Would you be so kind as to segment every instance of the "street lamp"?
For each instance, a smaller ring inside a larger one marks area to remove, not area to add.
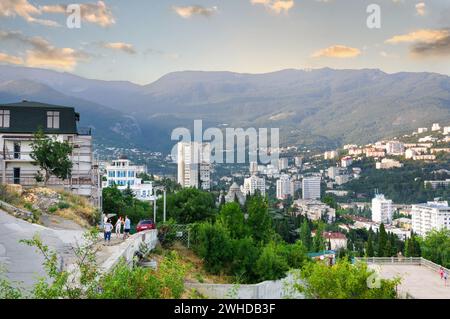
[[[158,190],[162,190],[163,192],[163,222],[166,222],[166,188],[163,186],[156,186],[158,187],[154,187],[154,223],[156,223],[156,191]]]

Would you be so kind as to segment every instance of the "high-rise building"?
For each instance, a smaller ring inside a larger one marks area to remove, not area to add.
[[[292,185],[290,177],[286,174],[282,174],[276,183],[276,195],[277,199],[283,200],[288,198],[290,196],[294,197],[293,196],[294,194],[294,190],[292,189],[293,185]]]
[[[320,199],[321,195],[321,177],[315,176],[311,176],[313,177],[304,177],[302,181],[302,198],[305,199]]]
[[[258,163],[254,161],[249,163],[251,164],[250,165],[249,170],[251,175],[254,175],[258,173]]]
[[[265,197],[265,180],[263,177],[259,177],[255,175],[250,176],[252,177],[246,178],[244,180],[244,184],[242,187],[242,191],[245,195],[250,194],[250,195],[254,195],[257,190],[259,190],[260,194]]]
[[[433,230],[437,230],[446,229],[450,230],[450,208],[447,201],[441,202],[433,201],[435,202],[427,202],[426,204],[422,204],[412,205],[412,230],[416,233],[421,236],[425,236],[429,232]]]
[[[432,128],[431,130],[434,131],[439,131],[440,129],[440,124],[438,123],[433,123]]]
[[[302,166],[303,161],[303,157],[299,156],[295,156],[294,161],[295,166],[299,168]]]
[[[288,158],[280,158],[278,161],[278,169],[281,170],[279,171],[284,170],[288,168]]]
[[[374,198],[372,200],[372,221],[379,223],[389,224],[393,223],[392,222],[393,211],[392,200],[386,199],[384,195],[382,194],[376,194]]]
[[[178,183],[183,187],[193,187],[205,190],[210,190],[210,143],[188,142],[178,142],[178,155],[177,159],[178,169]]]

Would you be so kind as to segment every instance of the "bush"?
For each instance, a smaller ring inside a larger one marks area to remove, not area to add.
[[[48,208],[48,212],[53,214],[54,213],[58,210],[58,206],[57,205],[53,205]]]
[[[219,224],[213,224],[205,222],[198,225],[196,229],[196,244],[195,249],[198,255],[205,260],[205,266],[206,270],[214,274],[226,271],[230,262],[232,246],[229,234],[225,228]]]
[[[263,248],[261,254],[256,263],[255,268],[255,272],[258,277],[259,281],[271,280],[275,280],[280,279],[285,277],[288,270],[289,270],[289,266],[286,260],[284,259],[281,251],[282,247],[278,246],[275,242],[271,242]]]
[[[165,223],[158,225],[158,239],[162,247],[167,248],[172,246],[176,238],[176,231],[174,227],[175,223],[176,222],[172,219],[171,219]]]
[[[180,298],[184,291],[184,280],[186,269],[181,263],[178,256],[175,252],[170,252],[161,262],[157,270],[139,267],[131,268],[123,262],[119,263],[110,273],[102,277],[100,281],[100,292],[95,298],[108,299],[161,299]]]
[[[70,208],[70,204],[64,201],[62,201],[58,203],[58,208],[62,210],[62,209],[66,209]]]

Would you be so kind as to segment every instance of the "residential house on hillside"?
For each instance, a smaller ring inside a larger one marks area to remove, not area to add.
[[[32,150],[31,145],[35,133],[40,129],[48,136],[52,137],[61,142],[68,141],[73,147],[73,151],[70,157],[73,164],[72,173],[69,179],[63,181],[53,175],[46,184],[50,187],[63,189],[89,198],[96,206],[101,202],[99,188],[98,167],[94,162],[92,147],[92,137],[90,129],[81,129],[77,127],[80,117],[73,107],[54,105],[35,102],[23,101],[19,103],[0,104],[0,178],[2,184],[19,184],[26,187],[36,185],[36,175],[40,170],[31,157]]]

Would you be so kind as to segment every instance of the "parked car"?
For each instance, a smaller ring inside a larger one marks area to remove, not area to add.
[[[156,227],[156,226],[152,219],[146,219],[148,220],[143,220],[139,221],[139,222],[136,227],[136,231],[139,232],[147,230],[155,229]]]

